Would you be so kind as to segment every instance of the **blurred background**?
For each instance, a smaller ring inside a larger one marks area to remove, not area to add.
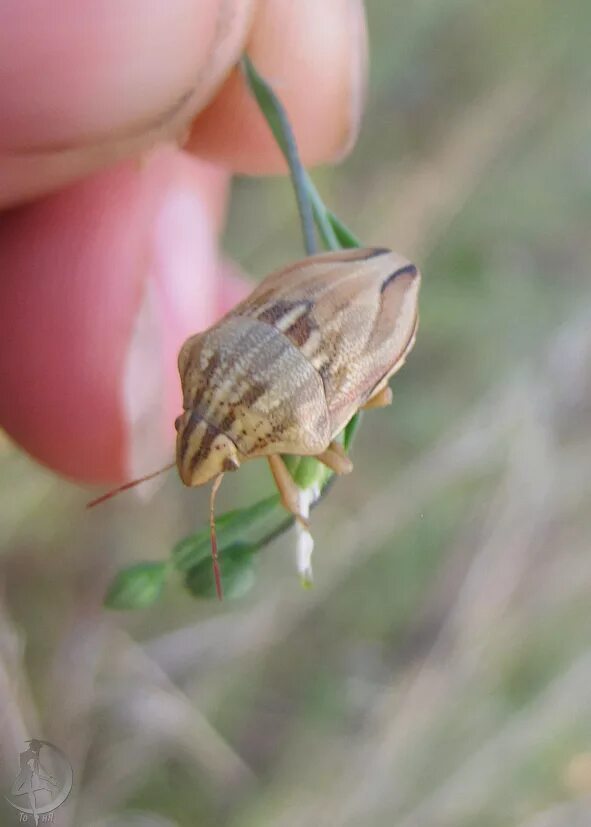
[[[0,750],[1,790],[12,784],[23,739],[43,736],[65,751],[74,769],[75,792],[55,814],[55,823],[80,827],[343,825],[414,827],[588,827],[591,823],[591,287],[589,276],[591,199],[589,3],[530,0],[430,0],[397,4],[368,1],[372,70],[367,109],[358,146],[342,166],[313,174],[326,202],[369,244],[389,245],[418,263],[424,273],[419,334],[415,350],[393,384],[394,406],[367,415],[353,449],[355,474],[339,481],[313,516],[315,587],[304,592],[295,573],[293,533],[285,535],[260,554],[256,586],[234,603],[195,602],[174,582],[157,608],[128,614],[102,610],[105,588],[117,569],[134,561],[163,559],[177,540],[205,521],[207,492],[186,491],[172,476],[148,504],[128,495],[91,514],[83,511],[88,493],[42,470],[2,440],[0,455],[0,704],[5,732]],[[224,247],[256,278],[302,253],[293,199],[286,180],[237,180]],[[264,464],[252,463],[221,488],[218,511],[248,503],[272,490]],[[16,812],[2,802],[1,823],[16,824]]]

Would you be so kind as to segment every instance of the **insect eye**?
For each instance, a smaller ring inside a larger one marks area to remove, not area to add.
[[[234,460],[235,459],[229,458],[225,458],[222,467],[224,472],[234,471],[239,468],[239,463]]]
[[[174,426],[176,431],[178,432],[180,428],[182,420],[182,416],[178,416],[175,421]]]

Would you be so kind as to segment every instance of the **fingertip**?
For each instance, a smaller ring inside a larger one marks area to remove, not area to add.
[[[193,117],[209,101],[240,54],[249,28],[254,0],[125,0],[105,0],[100,3],[82,3],[77,0],[55,0],[51,3],[24,0],[0,6],[0,108],[3,117],[0,135],[0,206],[23,203],[160,144],[183,136]]]
[[[175,438],[173,423],[180,410],[182,398],[177,368],[178,351],[186,338],[213,323],[220,314],[217,237],[222,223],[227,192],[228,175],[222,170],[179,153],[176,171],[157,207],[151,229],[149,271],[143,281],[141,298],[126,356],[122,380],[124,413],[127,434],[125,466],[127,476],[137,477],[168,461]]]
[[[129,475],[140,431],[169,457],[167,424],[173,404],[177,343],[201,321],[213,320],[218,310],[212,287],[216,240],[228,176],[167,147],[152,155],[142,166],[129,161],[36,203],[5,214],[0,222],[0,327],[3,336],[0,351],[0,421],[12,437],[41,462],[79,481],[106,483],[121,482]],[[148,414],[138,427],[138,399],[133,413],[126,404],[127,377],[138,343],[152,359],[143,358],[143,380],[148,386],[155,375],[164,382],[154,404],[148,393],[140,398]],[[195,206],[180,229],[172,226],[178,214],[178,199]],[[152,301],[152,327],[146,325],[146,302]]]
[[[270,82],[287,110],[303,161],[308,166],[340,158],[351,146],[357,134],[362,110],[367,66],[367,37],[362,0],[326,0],[322,4],[311,0],[302,0],[297,5],[274,0],[259,5],[247,45],[247,52],[260,73]],[[241,71],[237,66],[231,73],[218,95],[193,123],[187,147],[191,151],[206,158],[227,164],[234,171],[249,174],[285,172],[286,166],[267,125],[248,89]]]

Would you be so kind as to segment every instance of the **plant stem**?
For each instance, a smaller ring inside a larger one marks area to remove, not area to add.
[[[244,55],[242,59],[242,66],[248,83],[287,162],[295,194],[305,247],[307,255],[313,255],[317,250],[316,237],[314,227],[314,219],[309,194],[309,183],[307,174],[301,162],[292,129],[284,107],[269,84],[258,73],[248,56]]]

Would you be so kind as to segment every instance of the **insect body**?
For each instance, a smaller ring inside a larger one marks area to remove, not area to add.
[[[420,274],[416,267],[394,252],[379,247],[314,255],[271,274],[243,301],[211,328],[188,339],[180,350],[178,362],[183,394],[183,412],[176,420],[177,439],[176,463],[181,479],[188,486],[197,486],[214,479],[210,503],[210,521],[216,590],[221,598],[221,580],[217,557],[213,502],[224,472],[236,470],[245,460],[266,456],[285,507],[305,526],[307,516],[301,513],[301,494],[281,458],[282,454],[313,456],[337,473],[350,472],[352,464],[335,438],[359,409],[388,405],[392,399],[387,380],[401,367],[414,343],[417,329]],[[88,504],[95,505],[161,472],[154,473],[120,487]]]
[[[313,455],[340,474],[351,469],[351,464],[334,439],[360,408],[390,404],[389,379],[402,365],[416,338],[420,276],[416,267],[389,249],[371,248],[315,255],[271,274],[259,284],[252,294],[212,327],[186,340],[179,354],[179,370],[183,391],[184,412],[177,420],[177,467],[182,480],[188,486],[200,485],[228,470],[236,470],[245,459],[267,456],[285,505],[297,515],[297,497],[279,454]]]

